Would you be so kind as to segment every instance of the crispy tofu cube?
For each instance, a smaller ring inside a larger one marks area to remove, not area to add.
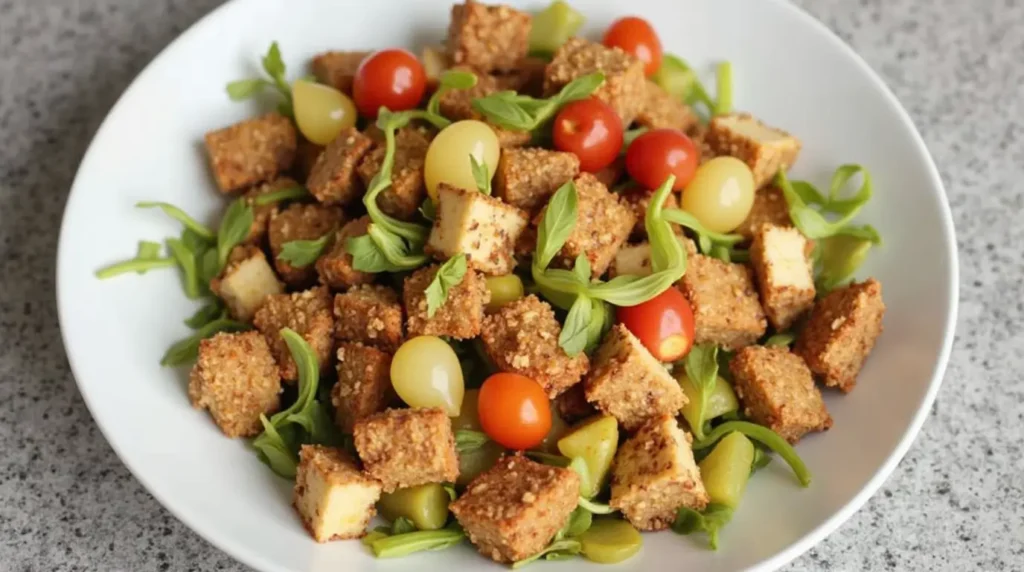
[[[270,347],[275,358],[281,369],[281,377],[287,381],[295,381],[298,377],[297,367],[280,332],[284,328],[291,328],[306,341],[316,354],[321,373],[329,365],[334,348],[333,321],[330,292],[324,287],[317,287],[306,291],[274,295],[267,298],[254,316],[253,324],[263,335]]]
[[[685,132],[690,130],[699,123],[699,118],[690,106],[665,91],[653,81],[648,80],[644,103],[636,119],[638,125],[652,129],[675,129]]]
[[[348,252],[346,246],[348,239],[366,235],[370,220],[368,216],[364,216],[347,223],[339,230],[329,251],[325,252],[315,263],[315,268],[321,283],[335,289],[343,290],[357,285],[373,283],[375,274],[355,270],[353,266],[353,257]]]
[[[558,415],[568,423],[573,423],[596,414],[597,410],[586,400],[584,384],[575,384],[560,395],[554,401],[554,405]]]
[[[459,473],[459,463],[450,419],[440,408],[425,409],[389,409],[356,421],[354,428],[354,438],[355,446],[368,474],[381,481],[385,492],[427,483],[455,482]]]
[[[257,205],[255,201],[259,196],[276,192],[282,190],[301,186],[296,180],[286,177],[281,177],[257,186],[245,193],[244,197],[247,203],[253,210],[253,223],[244,242],[255,244],[261,243],[267,234],[270,218],[279,212],[279,203],[263,205]]]
[[[754,286],[750,268],[742,264],[728,263],[703,255],[696,255],[688,257],[688,269],[678,285],[692,306],[695,319],[695,343],[713,343],[726,349],[733,350],[755,343],[767,330],[767,321]]]
[[[544,549],[567,520],[577,505],[580,483],[580,477],[572,470],[540,464],[520,455],[511,455],[502,458],[491,468],[470,482],[464,494],[451,504],[449,508],[480,553],[497,562],[509,563],[524,559]]]
[[[539,148],[503,149],[495,174],[494,191],[496,196],[509,204],[532,213],[543,206],[560,186],[576,177],[579,172],[579,159],[572,153],[553,151]]]
[[[456,68],[474,73],[477,78],[477,82],[473,87],[463,90],[450,90],[442,94],[440,100],[440,108],[441,114],[454,121],[471,119],[487,122],[498,138],[500,147],[505,148],[521,147],[531,142],[532,136],[531,132],[505,129],[489,122],[472,107],[472,100],[478,98],[507,89],[496,76],[481,73],[470,68],[460,66]]]
[[[394,352],[402,342],[403,337],[402,320],[402,308],[396,292],[391,288],[384,286],[361,285],[351,288],[347,292],[336,295],[334,300],[335,336],[339,342],[359,342],[379,348],[385,351]]]
[[[530,31],[532,26],[532,15],[504,5],[489,5],[470,0],[466,0],[463,4],[452,5],[447,42],[453,63],[457,65],[464,65],[486,72],[515,69],[527,55]]]
[[[675,415],[688,401],[679,384],[664,367],[623,324],[617,324],[606,335],[593,358],[593,365],[584,380],[586,399],[600,410],[615,417],[628,432],[638,428],[648,419],[663,414]]]
[[[546,68],[544,90],[547,95],[553,95],[570,82],[581,77],[599,71],[605,73],[605,81],[592,95],[610,105],[621,118],[623,126],[629,126],[644,107],[647,97],[647,83],[644,73],[644,65],[640,60],[617,47],[611,48],[577,37],[572,37],[559,48]]]
[[[377,197],[377,203],[381,210],[387,214],[403,220],[410,220],[414,218],[426,194],[424,175],[425,156],[432,136],[426,129],[406,127],[399,130],[397,134],[391,185]],[[386,153],[386,146],[382,143],[374,148],[364,156],[357,169],[359,176],[367,187],[380,170]]]
[[[354,78],[360,64],[372,52],[364,51],[327,51],[314,57],[311,65],[313,74],[319,82],[333,87],[346,94],[351,95]]]
[[[300,132],[298,142],[296,156],[295,160],[293,164],[292,173],[297,179],[304,182],[307,182],[312,169],[324,148],[323,146],[313,143],[302,137]]]
[[[427,251],[439,260],[446,260],[460,253],[467,255],[469,266],[487,275],[502,275],[510,273],[515,267],[514,246],[520,234],[530,221],[527,213],[496,198],[484,194],[476,190],[471,191],[440,183],[438,190],[437,214],[426,247]]]
[[[344,214],[340,208],[314,204],[296,203],[277,213],[272,213],[268,226],[269,242],[274,259],[274,265],[282,280],[288,285],[294,288],[303,288],[312,284],[316,276],[316,271],[313,264],[303,267],[294,266],[280,257],[285,243],[300,240],[317,240],[327,234],[336,232],[344,221]]]
[[[530,225],[521,233],[519,238],[516,242],[514,249],[517,264],[521,266],[527,266],[534,255],[536,249],[538,232],[536,226]]]
[[[520,61],[515,69],[505,72],[498,72],[495,76],[499,90],[511,90],[521,94],[539,98],[543,96],[543,85],[545,72],[548,60],[540,57],[527,56]]]
[[[355,461],[344,450],[318,445],[303,445],[300,450],[295,484],[293,494],[293,504],[308,532],[320,543],[334,540],[360,538],[364,536],[370,521],[376,513],[375,503],[380,499],[381,487],[379,482],[366,476],[358,467]]]
[[[373,145],[373,140],[351,127],[342,130],[337,137],[326,146],[312,168],[307,185],[310,191],[321,203],[347,205],[360,198],[364,190],[361,180],[357,177],[356,169]]]
[[[677,510],[683,506],[700,511],[707,506],[709,499],[693,454],[690,436],[680,428],[673,414],[666,413],[650,419],[619,447],[612,469],[610,506],[618,508],[633,526],[642,531],[666,530],[675,519]]]
[[[258,332],[250,331],[241,333],[219,333],[200,342],[197,360],[191,371],[188,388],[189,400],[196,409],[207,409],[222,432],[229,437],[249,437],[257,435],[263,430],[260,418],[261,414],[269,415],[277,411],[280,405],[281,377],[268,344]]]
[[[231,193],[272,179],[290,169],[295,159],[297,147],[297,132],[291,120],[277,113],[271,113],[205,134],[205,143],[216,183],[222,193]]]
[[[648,241],[626,244],[617,252],[609,270],[609,276],[614,277],[625,275],[646,276],[652,274],[651,259],[651,247]],[[696,246],[693,241],[681,235],[678,237],[689,257],[696,255]]]
[[[738,351],[729,364],[737,394],[743,405],[744,414],[755,422],[771,429],[791,443],[795,443],[808,432],[828,430],[832,425],[832,419],[828,413],[820,392],[815,385],[811,372],[802,358],[781,347],[748,346]]]
[[[335,423],[343,432],[351,434],[357,421],[384,410],[396,397],[390,378],[391,354],[361,343],[341,342],[337,351],[337,383],[332,387],[331,400],[335,410]]]
[[[817,302],[797,341],[795,353],[804,358],[813,373],[821,377],[828,387],[837,387],[846,394],[853,389],[858,374],[882,330],[882,320],[886,309],[882,297],[881,284],[872,278],[866,281],[835,290]]]
[[[621,200],[630,207],[633,212],[636,219],[636,223],[633,228],[630,236],[631,240],[640,241],[646,240],[647,236],[645,222],[645,218],[652,198],[654,193],[645,189],[633,188],[628,191],[620,193]],[[668,194],[663,205],[665,209],[678,209],[679,205],[676,193],[673,192]],[[672,224],[673,231],[677,233],[682,233],[680,228],[677,224]]]
[[[813,247],[805,237],[795,228],[770,225],[762,225],[755,234],[750,250],[751,262],[758,284],[764,310],[771,325],[778,331],[785,331],[802,315],[814,305],[815,293],[811,262],[809,255]]]
[[[484,319],[481,340],[485,352],[494,365],[501,371],[521,374],[538,382],[550,398],[554,398],[579,382],[588,369],[589,361],[584,352],[570,358],[558,344],[561,328],[550,305],[532,294],[506,305]]]
[[[801,148],[800,141],[784,131],[768,126],[749,114],[738,113],[713,117],[703,140],[717,156],[727,155],[735,157],[747,163],[754,175],[755,188],[760,188],[773,180],[779,170],[788,170],[795,162]]]
[[[239,321],[250,322],[257,311],[269,296],[281,294],[284,288],[268,262],[262,249],[254,246],[240,246],[232,251],[231,259],[218,278],[211,281],[210,290],[224,301],[233,317]]]
[[[425,291],[433,280],[440,266],[436,264],[431,266],[418,269],[405,279],[403,294],[404,305],[407,316],[407,332],[410,337],[423,335],[446,336],[458,339],[468,339],[480,335],[484,314],[484,307],[491,298],[483,276],[469,268],[460,283],[449,289],[447,298],[432,317],[428,317]]]
[[[752,240],[756,231],[764,224],[769,224],[781,227],[788,227],[792,226],[787,203],[781,189],[773,185],[769,185],[755,193],[751,210],[747,218],[733,231],[743,236],[748,240]]]

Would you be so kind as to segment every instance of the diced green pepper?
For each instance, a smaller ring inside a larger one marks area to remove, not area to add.
[[[708,456],[699,463],[702,480],[710,498],[710,503],[723,505],[733,508],[737,508],[750,475],[755,453],[753,444],[746,436],[739,432],[733,432],[721,439]]]
[[[583,459],[590,477],[590,483],[584,483],[580,494],[586,498],[591,498],[599,492],[608,473],[615,455],[618,443],[618,426],[615,418],[607,415],[600,415],[589,418],[577,425],[564,437],[558,441],[558,450],[564,455],[570,458],[577,457]]]

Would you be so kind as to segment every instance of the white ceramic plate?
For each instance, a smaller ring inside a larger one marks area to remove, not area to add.
[[[230,80],[253,75],[270,40],[278,40],[294,78],[308,58],[324,49],[356,49],[433,44],[445,35],[450,0],[307,1],[233,0],[209,15],[178,38],[143,71],[108,115],[83,160],[65,211],[58,258],[58,303],[67,354],[85,400],[102,431],[125,464],[162,504],[206,539],[247,564],[264,571],[442,570],[490,564],[468,547],[392,561],[375,561],[357,541],[316,545],[303,530],[290,505],[290,484],[274,476],[241,441],[224,439],[205,413],[190,408],[184,391],[187,373],[158,367],[164,349],[189,332],[181,321],[195,309],[182,295],[176,272],[164,271],[100,282],[92,275],[99,267],[133,255],[137,239],[159,240],[178,231],[177,225],[157,212],[134,210],[133,203],[146,199],[169,201],[214,221],[222,204],[211,181],[201,143],[203,133],[255,114],[259,105],[228,102],[223,86]],[[704,70],[723,57],[734,62],[736,105],[801,137],[805,147],[793,176],[825,184],[836,165],[854,161],[871,167],[877,194],[861,217],[878,227],[886,244],[872,255],[862,274],[880,278],[888,307],[884,332],[853,393],[845,397],[827,392],[826,402],[836,422],[831,432],[807,438],[798,449],[816,477],[809,489],[800,489],[781,460],[754,478],[716,553],[706,549],[702,540],[665,533],[646,535],[643,551],[622,567],[675,568],[709,571],[779,568],[834,530],[868,499],[907,451],[937,392],[951,344],[957,297],[956,249],[949,210],[938,174],[907,114],[872,71],[820,23],[780,0],[634,0],[627,5],[611,0],[571,0],[588,17],[587,33],[594,35],[627,10],[654,21],[667,51],[679,53]],[[540,565],[565,571],[591,568],[583,559]],[[544,0],[523,3],[537,10]]]

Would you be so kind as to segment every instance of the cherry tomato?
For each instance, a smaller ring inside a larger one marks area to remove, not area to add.
[[[372,118],[377,116],[379,108],[383,106],[392,111],[398,111],[416,108],[423,97],[426,86],[426,76],[423,66],[412,53],[401,49],[389,49],[376,52],[362,61],[356,72],[353,85],[353,98],[360,115]]]
[[[650,352],[655,358],[662,362],[670,362],[678,360],[687,354],[693,345],[695,332],[693,311],[689,303],[680,291],[674,287],[670,287],[665,292],[646,302],[631,307],[618,307],[616,315],[618,320],[629,329]]]
[[[507,448],[521,450],[532,448],[540,444],[548,433],[552,424],[552,420],[549,400],[542,387],[530,378],[515,373],[497,373],[486,379],[480,389],[478,397],[478,411],[480,424],[484,432],[494,441]]]
[[[656,32],[650,24],[642,18],[630,16],[622,18],[614,22],[605,33],[603,40],[604,45],[610,47],[618,47],[640,59],[644,64],[645,76],[650,77],[659,69],[662,59],[662,47]]]
[[[623,143],[623,128],[621,120],[613,108],[595,97],[568,103],[556,116],[553,131],[554,146],[559,150],[573,153],[580,159],[580,170],[588,172],[596,172],[610,165],[618,155]]]
[[[639,135],[628,147],[626,157],[626,167],[629,175],[643,187],[656,190],[670,175],[675,175],[674,190],[682,190],[692,179],[697,168],[699,152],[691,139],[681,131],[674,129],[655,129]]]

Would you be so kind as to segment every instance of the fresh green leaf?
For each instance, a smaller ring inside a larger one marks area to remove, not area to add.
[[[133,272],[141,274],[153,269],[174,267],[178,263],[172,258],[160,258],[156,259],[133,259],[105,267],[99,270],[95,274],[98,279],[106,279],[123,274]]]
[[[591,303],[592,307],[590,323],[588,327],[587,340],[585,351],[589,353],[596,349],[599,345],[604,336],[611,328],[614,324],[614,314],[607,303],[601,300],[591,298]]]
[[[251,329],[251,325],[223,318],[212,321],[201,327],[192,335],[183,339],[171,346],[161,360],[160,365],[173,367],[183,365],[195,360],[198,354],[199,343],[204,339],[208,338],[219,332],[238,332]]]
[[[448,483],[445,483],[441,485],[447,493],[450,499],[453,503],[458,497],[457,491],[454,486]]]
[[[576,258],[572,272],[577,277],[581,284],[587,285],[590,282],[592,274],[591,266],[589,260],[585,254],[581,253]]]
[[[654,193],[648,206],[644,221],[651,248],[651,265],[653,274],[660,274],[667,273],[674,278],[673,283],[682,277],[686,269],[686,253],[669,222],[664,206],[675,182],[675,177],[671,174]]]
[[[732,110],[732,67],[730,62],[725,61],[718,64],[716,78],[716,103],[714,113],[717,115],[729,114]]]
[[[242,199],[237,199],[230,204],[222,220],[217,233],[218,273],[220,268],[223,268],[232,249],[243,241],[249,234],[254,218],[253,209]]]
[[[670,268],[663,271],[643,277],[632,275],[621,275],[609,281],[592,286],[588,291],[591,296],[617,306],[634,306],[650,300],[664,292],[681,278],[685,268],[680,271]]]
[[[517,569],[532,563],[542,558],[549,559],[559,559],[564,556],[574,556],[579,554],[582,550],[582,545],[578,540],[572,539],[561,539],[553,542],[541,551],[525,559],[516,562],[512,564],[512,569]],[[554,554],[554,557],[548,557]]]
[[[577,538],[587,531],[591,527],[593,520],[593,513],[582,506],[578,506],[569,516],[564,526],[555,534],[554,540],[560,540],[566,538]]]
[[[705,413],[709,397],[713,391],[717,380],[719,367],[717,358],[718,348],[711,344],[696,344],[691,350],[684,360],[684,368],[687,376],[697,391],[701,402],[697,408],[695,418],[692,429],[697,439],[704,439]]]
[[[182,273],[183,288],[188,299],[195,299],[199,297],[201,293],[201,283],[199,279],[195,255],[186,247],[182,241],[178,239],[171,238],[166,240],[167,247],[176,261]]]
[[[455,444],[457,452],[464,453],[478,449],[486,444],[489,440],[487,436],[483,432],[466,429],[459,429],[455,431]]]
[[[580,491],[596,491],[597,487],[594,481],[595,477],[591,473],[585,459],[577,456],[572,458],[567,464],[567,468],[576,472],[580,479]]]
[[[711,254],[716,246],[731,247],[744,240],[743,235],[721,233],[710,231],[694,216],[686,211],[678,209],[665,209],[663,216],[668,221],[685,227],[693,231],[698,236],[698,245],[703,254]]]
[[[185,247],[189,249],[199,260],[202,256],[209,248],[215,245],[215,238],[209,238],[199,235],[189,228],[185,228],[182,232],[181,236],[181,240]]]
[[[449,91],[455,89],[463,90],[472,88],[476,85],[477,81],[476,75],[470,72],[461,70],[447,70],[440,75],[438,88],[432,95],[429,100],[426,108],[429,113],[440,116],[440,102],[443,95]]]
[[[483,194],[488,195],[492,195],[491,182],[491,176],[488,170],[486,163],[480,163],[473,154],[469,154],[470,159],[472,174],[478,189]]]
[[[796,338],[795,334],[791,332],[785,332],[781,333],[777,333],[768,338],[762,345],[772,347],[774,346],[785,347],[792,345]]]
[[[204,238],[213,239],[214,235],[210,229],[203,225],[187,214],[181,209],[175,206],[165,202],[160,202],[144,201],[136,203],[136,208],[159,208],[166,214],[197,234]]]
[[[571,102],[588,98],[605,82],[605,75],[601,72],[595,72],[590,74],[577,78],[564,86],[554,98],[562,105]]]
[[[402,270],[391,264],[368,234],[349,238],[346,242],[346,250],[353,258],[352,266],[356,270],[369,273],[396,272]]]
[[[223,306],[219,300],[211,300],[199,309],[189,318],[185,321],[185,325],[193,329],[197,329],[223,316],[224,310]]]
[[[375,539],[370,545],[372,550],[377,558],[392,558],[404,556],[417,552],[428,550],[441,550],[459,544],[465,537],[465,532],[455,524],[439,530],[409,532],[402,534],[387,536]]]
[[[717,426],[704,437],[693,444],[694,451],[713,446],[717,441],[732,431],[737,431],[769,448],[784,459],[794,472],[801,485],[805,487],[809,485],[811,480],[811,474],[793,447],[777,433],[766,427],[745,421],[728,421]]]
[[[569,467],[573,460],[561,455],[545,453],[541,451],[530,451],[526,451],[526,456],[538,462],[546,465],[564,468]]]
[[[221,268],[219,257],[217,249],[212,247],[203,252],[198,261],[198,267],[200,279],[204,285],[209,285],[211,281],[219,275]]]
[[[252,78],[233,81],[227,84],[226,91],[231,101],[241,101],[252,97],[267,87],[271,85],[271,83],[261,78]]]
[[[713,551],[718,549],[718,532],[732,519],[733,509],[724,505],[711,504],[706,507],[703,513],[691,509],[684,506],[678,509],[676,518],[672,525],[672,530],[678,534],[687,535],[698,532],[702,532],[708,534],[709,544]]]
[[[292,479],[296,476],[298,459],[270,421],[261,412],[260,420],[264,430],[252,443],[260,460],[269,466],[274,473],[284,478]]]
[[[391,532],[392,535],[398,535],[416,531],[417,528],[413,522],[405,517],[400,516],[392,523]]]
[[[437,207],[435,201],[429,197],[423,201],[419,209],[420,214],[429,221],[433,222],[437,216]]]
[[[262,58],[262,65],[264,70],[270,77],[274,78],[285,74],[286,68],[282,58],[278,43],[274,40],[271,44],[266,55]]]
[[[574,183],[570,180],[565,183],[554,193],[546,207],[539,226],[534,263],[541,269],[547,268],[553,258],[562,248],[577,223],[578,209],[578,196]]]
[[[532,131],[543,125],[555,115],[562,106],[573,101],[588,98],[605,80],[604,73],[596,72],[572,81],[561,89],[559,93],[547,99],[537,99],[509,92],[500,92],[477,98],[472,101],[473,109],[493,123],[505,128],[522,131]]]
[[[685,60],[671,54],[664,54],[661,66],[653,77],[654,81],[668,93],[691,105],[698,103],[704,105],[709,113],[714,114],[717,106],[717,101],[712,99],[694,71]]]
[[[474,110],[482,115],[492,123],[504,128],[521,131],[530,131],[537,125],[533,116],[529,113],[519,104],[496,94],[490,95],[473,99],[471,104]]]
[[[438,269],[433,279],[424,292],[427,303],[427,314],[428,318],[432,317],[441,306],[446,302],[450,289],[461,283],[467,271],[467,260],[465,254],[459,253],[442,264]]]
[[[266,206],[286,201],[302,200],[313,197],[306,188],[302,186],[296,186],[281,189],[258,195],[249,199],[253,207],[257,207]]]
[[[160,243],[149,241],[139,241],[136,258],[138,260],[154,260],[160,258],[161,247]]]
[[[850,223],[872,196],[872,184],[869,172],[860,165],[841,165],[834,174],[828,197],[825,197],[808,183],[793,184],[788,178],[784,170],[780,170],[775,179],[776,184],[782,191],[787,203],[790,217],[794,224],[804,235],[813,240],[819,240],[842,234],[850,235],[871,240],[876,243],[881,242],[876,230],[869,226],[861,228],[851,227]],[[845,199],[841,197],[841,190],[852,177],[858,173],[862,175],[861,186],[853,196]],[[840,214],[840,218],[831,221],[825,217],[825,213]],[[824,204],[810,201],[820,201],[825,200]]]
[[[590,298],[584,295],[580,295],[573,304],[564,322],[559,339],[559,345],[569,357],[573,357],[584,351],[587,345],[589,328],[591,319],[592,307]]]
[[[297,268],[302,268],[314,263],[322,254],[324,250],[329,244],[333,237],[334,233],[330,232],[315,240],[296,240],[287,242],[282,245],[282,249],[277,258],[284,261]]]
[[[819,241],[820,252],[818,256],[816,286],[819,294],[827,293],[851,280],[859,267],[863,264],[872,245],[872,241],[845,235],[837,235]]]
[[[614,513],[616,510],[607,504],[595,502],[580,496],[578,500],[578,506],[593,514],[605,515]]]
[[[280,427],[283,422],[298,422],[308,415],[311,404],[315,402],[316,394],[319,381],[319,365],[317,355],[303,337],[290,328],[284,328],[280,330],[280,335],[288,347],[290,355],[297,366],[298,374],[298,395],[295,402],[286,409],[275,414],[270,418],[275,427]]]

